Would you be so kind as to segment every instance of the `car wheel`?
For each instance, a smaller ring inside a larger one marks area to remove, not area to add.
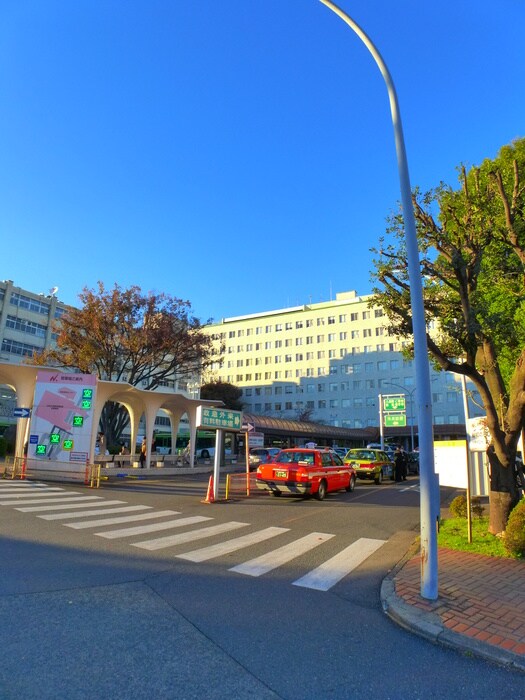
[[[201,457],[204,459],[208,459],[210,456],[209,451],[205,449],[201,451]]]
[[[350,480],[349,484],[346,488],[345,490],[348,492],[353,492],[355,488],[355,477],[353,474],[350,478]]]
[[[316,494],[315,493],[316,499],[320,501],[324,500],[325,496],[326,496],[327,488],[326,482],[323,478],[319,484],[318,490]]]
[[[282,494],[282,492],[280,491],[272,491],[272,495],[275,497],[280,497]]]
[[[375,477],[374,480],[376,485],[380,485],[382,483],[383,479],[383,474],[381,470]]]

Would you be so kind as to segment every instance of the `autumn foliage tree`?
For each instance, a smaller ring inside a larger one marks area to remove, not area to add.
[[[490,532],[497,534],[504,531],[509,514],[519,498],[514,475],[516,449],[523,426],[525,405],[525,138],[502,148],[495,160],[486,160],[478,167],[459,169],[460,188],[455,189],[442,185],[427,193],[415,192],[413,198],[420,251],[425,311],[429,328],[437,323],[435,332],[427,334],[428,350],[435,363],[443,370],[466,376],[475,386],[484,405],[491,442],[488,452],[491,470],[490,491]],[[392,215],[387,234],[376,253],[374,277],[376,281],[374,301],[387,311],[391,332],[410,340],[412,332],[412,322],[404,231],[401,215]]]
[[[100,281],[97,290],[84,288],[79,297],[82,307],[70,309],[56,325],[57,339],[56,348],[45,351],[31,360],[41,365],[55,365],[97,375],[99,379],[126,382],[144,389],[154,390],[164,382],[196,377],[210,362],[210,339],[202,330],[201,322],[192,315],[190,303],[165,294],[143,293],[137,285],[124,290],[116,284],[108,291]],[[101,429],[105,432],[108,446],[117,442],[128,419],[127,413],[121,405],[107,402],[101,418]]]

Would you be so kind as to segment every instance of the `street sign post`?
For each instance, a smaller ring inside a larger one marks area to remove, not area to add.
[[[253,432],[255,429],[255,424],[252,422],[243,422],[241,428],[242,432]]]

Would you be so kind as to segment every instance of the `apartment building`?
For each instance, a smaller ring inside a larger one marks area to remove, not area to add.
[[[415,369],[413,361],[403,358],[401,340],[388,334],[386,317],[380,307],[370,306],[372,296],[359,296],[354,290],[336,294],[335,300],[228,318],[207,327],[214,340],[218,358],[212,368],[210,378],[229,382],[241,388],[246,411],[255,414],[297,419],[303,418],[335,426],[351,428],[365,428],[379,425],[379,396],[405,394],[407,405],[407,427],[417,424],[417,409],[415,405]],[[433,419],[436,425],[460,424],[465,422],[460,381],[453,374],[432,371]],[[470,402],[469,416],[481,415],[480,407]]]

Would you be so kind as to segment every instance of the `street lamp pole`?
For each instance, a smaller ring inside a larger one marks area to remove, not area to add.
[[[421,578],[421,596],[427,599],[436,600],[438,595],[437,544],[437,524],[439,516],[439,487],[434,467],[431,390],[429,365],[427,352],[426,329],[418,245],[404,138],[396,91],[389,71],[378,50],[363,30],[345,13],[329,0],[319,0],[341,18],[358,36],[372,55],[385,81],[389,97],[391,114],[394,130],[404,223],[410,290],[418,404],[418,421],[420,456],[420,520],[421,540],[420,544]]]

